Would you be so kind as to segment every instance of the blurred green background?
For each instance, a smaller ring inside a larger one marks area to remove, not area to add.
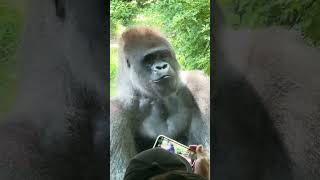
[[[15,97],[17,81],[17,72],[18,64],[17,60],[16,51],[18,47],[18,42],[21,29],[22,21],[22,17],[20,9],[14,6],[11,1],[7,0],[0,0],[0,116],[3,112],[7,112],[11,107]]]

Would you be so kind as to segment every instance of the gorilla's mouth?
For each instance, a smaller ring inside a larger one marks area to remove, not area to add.
[[[168,75],[163,75],[165,76],[162,76],[158,79],[152,81],[155,83],[157,83],[164,79],[170,78],[172,76]]]

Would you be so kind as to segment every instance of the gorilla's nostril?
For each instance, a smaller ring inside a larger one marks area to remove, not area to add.
[[[151,68],[157,71],[161,70],[165,70],[168,69],[169,65],[170,64],[163,62],[158,63],[154,64],[153,68]]]

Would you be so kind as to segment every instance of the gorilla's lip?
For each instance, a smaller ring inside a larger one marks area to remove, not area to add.
[[[156,83],[162,81],[160,80],[166,79],[172,77],[169,75],[166,75],[162,76],[158,79],[152,81]]]

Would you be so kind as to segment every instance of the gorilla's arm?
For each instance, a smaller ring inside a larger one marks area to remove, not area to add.
[[[110,165],[111,163],[110,173],[111,179],[121,179],[125,171],[127,165],[131,157],[133,157],[136,153],[134,140],[133,133],[135,126],[129,117],[132,116],[129,112],[134,112],[128,110],[124,108],[122,102],[113,97],[110,102],[110,156]]]
[[[192,70],[194,71],[184,71],[180,72],[180,76],[182,81],[187,87],[193,97],[195,102],[198,107],[199,113],[200,111],[201,118],[202,119],[198,118],[198,121],[192,121],[190,135],[192,140],[193,139],[194,139],[198,142],[203,142],[205,147],[209,150],[210,144],[210,80],[208,76],[206,75],[201,71],[197,70]]]
[[[210,119],[210,101],[207,100],[210,98],[210,78],[201,71],[197,70],[192,70],[194,71],[182,71],[180,72],[180,76],[182,81],[187,87],[190,91],[195,101],[198,106],[201,113],[202,117],[206,123],[208,123]]]

